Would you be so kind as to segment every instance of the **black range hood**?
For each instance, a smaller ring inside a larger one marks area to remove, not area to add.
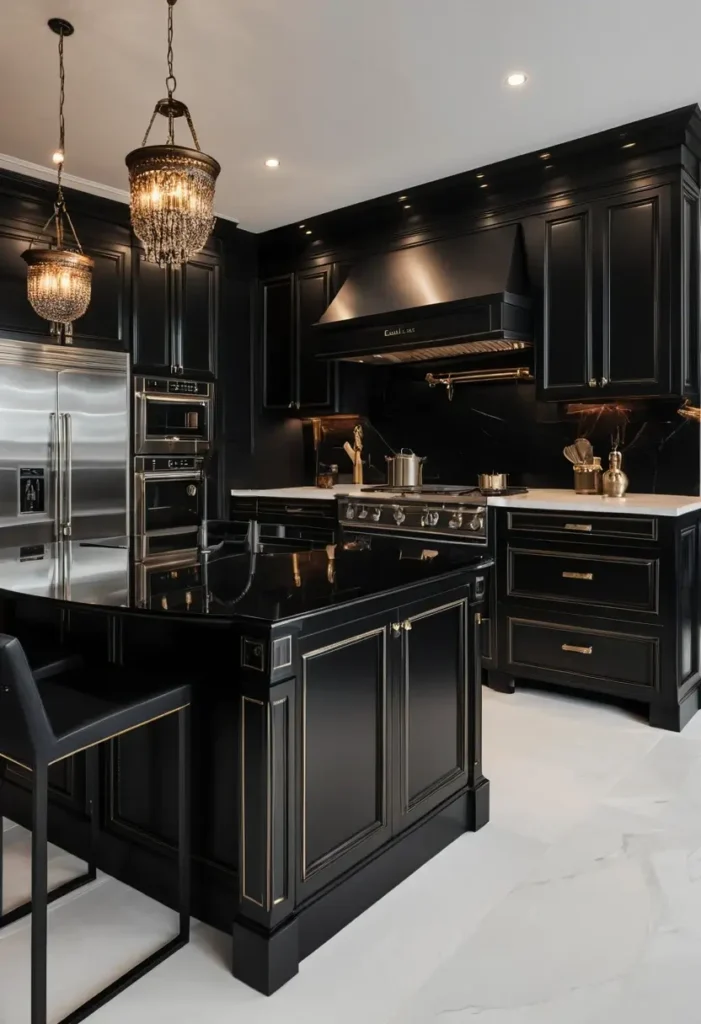
[[[531,339],[531,319],[522,239],[518,225],[485,230],[471,235],[426,243],[377,255],[353,267],[345,283],[311,332],[311,349],[318,358],[381,364],[425,361],[528,347]]]

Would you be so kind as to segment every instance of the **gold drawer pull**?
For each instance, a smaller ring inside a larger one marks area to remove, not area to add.
[[[586,532],[592,532],[593,528],[591,524],[584,524],[566,523],[563,528],[567,530],[572,530]]]
[[[577,572],[569,571],[562,571],[562,578],[585,580],[593,581],[594,576],[592,572],[586,573]]]
[[[564,651],[588,655],[592,654],[593,650],[592,646],[585,647],[567,644],[562,644],[562,650]]]

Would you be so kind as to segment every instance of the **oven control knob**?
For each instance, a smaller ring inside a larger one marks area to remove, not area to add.
[[[483,530],[484,526],[484,519],[481,515],[477,515],[472,518],[469,524],[469,528],[473,531]]]
[[[396,524],[399,525],[405,521],[406,515],[403,509],[399,506],[395,506],[393,512],[393,517]]]
[[[360,506],[358,512],[358,519],[366,519],[368,516],[368,510],[365,506]]]
[[[373,521],[378,522],[380,521],[382,513],[381,507],[378,507],[372,510],[372,517]]]
[[[462,511],[456,511],[451,517],[448,524],[450,528],[456,530],[461,528],[463,523],[463,515]]]
[[[350,520],[354,519],[356,514],[356,509],[352,504],[348,504],[346,508],[346,518]]]
[[[197,489],[195,485],[194,484],[190,484],[187,488],[187,495],[191,497],[194,497],[197,493]]]
[[[429,511],[426,515],[426,521],[428,526],[433,527],[438,526],[440,516],[438,511],[432,510],[434,511]]]

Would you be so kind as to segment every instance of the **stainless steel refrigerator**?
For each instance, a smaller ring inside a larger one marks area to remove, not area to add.
[[[130,431],[129,400],[129,358],[126,354],[52,345],[0,340],[0,545],[40,545],[64,538],[85,539],[128,535]]]

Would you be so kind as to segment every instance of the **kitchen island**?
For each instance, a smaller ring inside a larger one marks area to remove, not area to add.
[[[488,821],[488,787],[481,765],[480,620],[491,559],[473,552],[461,566],[438,555],[409,559],[399,551],[244,549],[228,543],[188,564],[150,570],[133,562],[127,543],[118,541],[0,550],[2,628],[29,643],[46,633],[95,659],[98,689],[100,660],[149,669],[193,683],[193,909],[196,916],[234,935],[233,974],[263,993],[272,993],[297,972],[299,961],[462,833]],[[169,719],[113,740],[103,755],[98,866],[166,903],[173,895],[175,820],[175,739]],[[80,756],[53,768],[50,839],[79,856],[87,847],[85,768]],[[11,765],[1,797],[2,814],[26,824],[30,821],[29,781],[21,768]]]

